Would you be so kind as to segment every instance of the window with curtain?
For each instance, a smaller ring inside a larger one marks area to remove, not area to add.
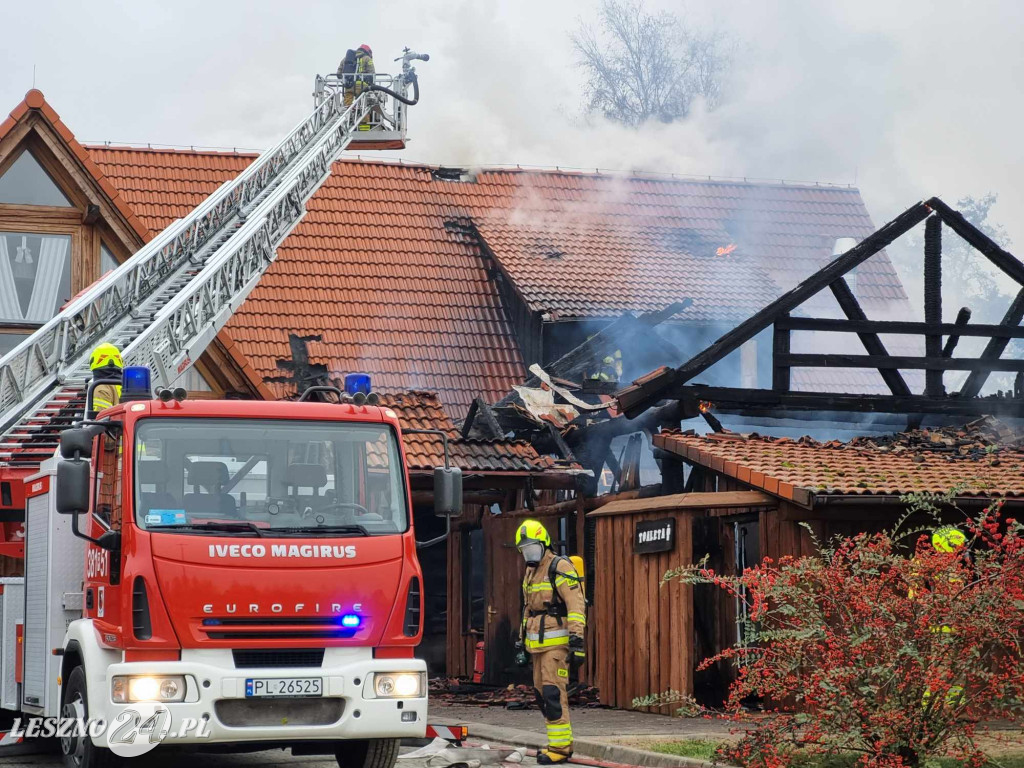
[[[0,323],[41,325],[54,316],[62,305],[71,295],[71,237],[67,235],[55,235],[19,232],[0,232]]]

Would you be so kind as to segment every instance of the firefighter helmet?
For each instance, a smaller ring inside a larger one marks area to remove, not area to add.
[[[362,51],[366,55],[372,57],[372,51],[371,47],[367,44],[363,44],[359,47],[358,51]]]
[[[533,542],[538,542],[543,543],[545,547],[550,547],[551,543],[550,537],[545,527],[539,522],[535,520],[526,520],[517,528],[515,543],[517,548],[521,548],[525,544]]]
[[[102,343],[93,350],[90,361],[90,370],[95,370],[112,365],[120,369],[124,367],[120,351],[117,347],[109,343]]]
[[[931,539],[933,547],[940,552],[951,553],[964,546],[967,540],[965,534],[960,530],[953,526],[942,526],[934,531]]]

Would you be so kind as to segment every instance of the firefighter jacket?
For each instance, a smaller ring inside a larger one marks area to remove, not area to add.
[[[100,411],[118,404],[120,399],[122,386],[114,384],[102,384],[95,387],[93,394],[93,406],[96,411]]]
[[[585,626],[585,600],[582,582],[571,562],[566,558],[559,558],[554,571],[554,583],[550,580],[552,564],[556,556],[548,549],[537,567],[526,569],[523,584],[524,612],[521,627],[522,639],[527,652],[538,653],[560,646],[568,646],[570,636],[583,638]]]
[[[372,57],[358,50],[356,60],[356,81],[361,84],[370,85],[374,83],[375,66]]]

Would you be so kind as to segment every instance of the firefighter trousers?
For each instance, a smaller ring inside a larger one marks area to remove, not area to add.
[[[570,723],[567,690],[569,675],[568,663],[569,653],[567,646],[560,646],[532,654],[534,688],[541,711],[546,721],[548,751],[567,755],[572,753],[573,741],[572,729]]]

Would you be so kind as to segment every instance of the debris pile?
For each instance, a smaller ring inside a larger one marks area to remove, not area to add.
[[[980,458],[998,450],[1020,448],[1024,443],[1024,433],[990,416],[986,416],[961,426],[924,428],[886,435],[854,438],[847,445],[854,448],[864,448],[897,454],[909,452],[919,453],[923,452],[944,453],[959,457]]]
[[[465,705],[485,707],[503,707],[507,709],[531,709],[536,707],[536,695],[531,685],[521,685],[495,686],[470,682],[466,679],[454,678],[431,678],[429,685],[429,690],[432,702],[442,705]],[[587,685],[577,684],[569,686],[569,701],[571,706],[594,708],[601,707],[598,689]]]

